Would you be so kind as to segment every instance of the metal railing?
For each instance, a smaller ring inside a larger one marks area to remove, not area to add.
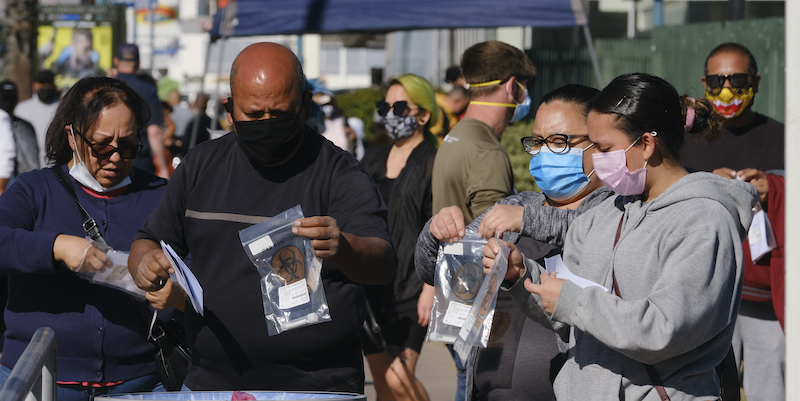
[[[35,332],[30,342],[12,370],[8,378],[0,389],[0,401],[56,401],[56,342],[55,333],[50,327],[42,327]]]

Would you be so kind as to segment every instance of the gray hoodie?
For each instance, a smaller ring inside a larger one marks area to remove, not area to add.
[[[564,263],[577,275],[612,288],[612,268],[616,277],[622,299],[595,286],[583,289],[569,281],[564,283],[552,316],[542,310],[539,297],[525,291],[522,278],[509,289],[517,305],[529,317],[561,332],[563,325],[572,326],[569,357],[555,381],[554,390],[559,400],[660,400],[643,364],[653,364],[671,400],[710,400],[719,396],[719,382],[714,367],[722,361],[729,349],[739,305],[742,281],[742,244],[752,219],[752,208],[758,200],[758,192],[751,184],[706,173],[693,173],[682,178],[651,202],[644,202],[638,197],[614,197],[581,215],[569,227],[564,248]],[[537,282],[544,267],[526,259],[526,276]],[[622,220],[619,240],[615,249],[613,241]]]

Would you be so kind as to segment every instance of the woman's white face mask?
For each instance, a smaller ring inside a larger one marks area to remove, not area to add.
[[[77,149],[78,140],[75,136],[74,131],[70,125],[70,134],[72,135],[73,141],[76,144],[74,154],[73,164],[69,172],[72,177],[82,185],[96,192],[101,193],[109,192],[126,186],[130,184],[131,180],[129,175],[124,178],[122,182],[107,188],[103,187],[97,180],[88,170]]]
[[[131,183],[130,175],[132,171],[133,158],[124,159],[119,152],[127,150],[129,157],[136,157],[130,154],[131,146],[138,146],[138,134],[135,129],[134,116],[130,109],[125,104],[117,104],[104,108],[99,114],[97,119],[90,132],[83,133],[74,129],[71,124],[65,127],[71,139],[74,156],[70,170],[70,174],[85,187],[100,193],[108,192],[125,186]],[[108,157],[99,157],[91,147],[101,143],[117,148],[101,151]]]

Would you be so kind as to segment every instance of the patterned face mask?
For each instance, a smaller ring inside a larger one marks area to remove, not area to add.
[[[395,141],[401,141],[407,139],[415,132],[419,125],[415,116],[396,116],[392,113],[388,113],[385,118],[385,123],[388,133],[393,139]]]
[[[754,92],[752,87],[745,89],[740,89],[722,88],[716,95],[712,92],[706,91],[705,97],[712,103],[717,111],[724,117],[729,119],[739,116],[752,102],[754,96]]]

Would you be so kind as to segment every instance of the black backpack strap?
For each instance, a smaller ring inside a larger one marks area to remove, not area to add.
[[[88,234],[90,238],[96,242],[106,245],[106,243],[99,230],[95,221],[82,206],[78,200],[75,192],[67,176],[61,168],[61,166],[54,166],[51,170],[58,180],[78,206],[80,210],[83,221],[82,224],[84,231]]]

